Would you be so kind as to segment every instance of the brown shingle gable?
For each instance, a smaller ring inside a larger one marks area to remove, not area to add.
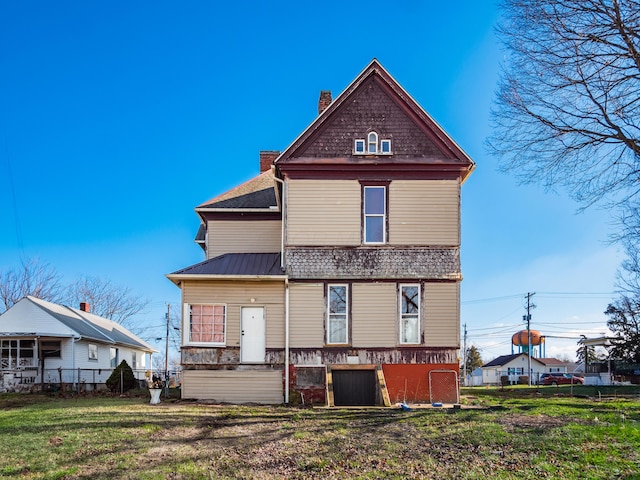
[[[365,69],[316,119],[282,154],[275,163],[281,171],[300,160],[337,158],[358,163],[366,156],[353,156],[353,143],[356,138],[364,138],[369,131],[375,130],[382,139],[388,138],[392,140],[393,156],[377,155],[372,156],[380,163],[420,162],[425,164],[434,163],[447,163],[455,165],[464,180],[475,166],[474,162],[389,74],[375,59]]]
[[[394,162],[400,159],[418,158],[452,160],[458,161],[451,152],[437,145],[438,139],[434,137],[433,133],[422,128],[408,115],[406,111],[375,76],[370,76],[344,103],[342,108],[335,112],[331,120],[296,151],[296,157],[352,157],[356,162],[364,156],[352,154],[355,139],[366,139],[369,132],[375,131],[381,139],[391,140],[393,156],[378,155],[378,162]]]

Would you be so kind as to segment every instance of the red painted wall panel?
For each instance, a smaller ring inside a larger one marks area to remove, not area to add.
[[[429,383],[429,372],[433,372],[431,376],[431,383],[433,390],[433,402],[454,403],[458,402],[457,393],[457,384],[459,376],[459,364],[386,364],[382,366],[391,403],[405,402],[410,403],[430,403],[432,399]],[[441,373],[440,370],[446,370],[455,373]]]

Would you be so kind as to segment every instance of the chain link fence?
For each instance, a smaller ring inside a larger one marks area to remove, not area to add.
[[[81,368],[73,369],[58,368],[41,370],[36,368],[23,368],[25,369],[0,371],[0,392],[30,392],[53,391],[65,391],[79,393],[102,391],[109,391],[106,382],[115,369],[85,369]],[[136,382],[136,388],[147,388],[147,379],[154,375],[166,378],[168,386],[174,388],[181,385],[181,371],[170,371],[166,376],[164,372],[159,373],[148,370],[138,369],[133,371]],[[118,385],[123,385],[122,378]]]

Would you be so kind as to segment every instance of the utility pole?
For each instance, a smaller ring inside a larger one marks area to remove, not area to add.
[[[528,386],[531,387],[531,378],[532,374],[531,369],[531,329],[530,331],[531,314],[530,313],[531,309],[535,308],[535,305],[531,303],[531,297],[536,294],[535,293],[527,293],[526,297],[527,301],[527,314],[523,317],[527,324],[528,348]]]
[[[167,322],[166,326],[165,349],[165,398],[168,397],[169,383],[169,371],[168,367],[169,363],[168,358],[169,334],[170,318],[170,304],[167,304]]]
[[[464,327],[463,348],[463,385],[466,386],[467,376],[467,330],[466,323],[462,326]]]

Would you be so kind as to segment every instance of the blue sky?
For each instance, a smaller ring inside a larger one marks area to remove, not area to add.
[[[469,331],[468,342],[478,345],[485,361],[510,352],[509,337],[522,327],[524,293],[536,291],[532,327],[554,336],[596,335],[605,331],[604,311],[611,298],[620,252],[605,243],[611,227],[607,212],[595,210],[576,215],[577,206],[562,193],[547,193],[536,187],[519,187],[511,176],[496,172],[496,159],[488,156],[483,143],[490,130],[489,116],[502,53],[492,30],[499,15],[493,2],[462,1],[454,3],[409,1],[395,2],[285,2],[148,2],[2,2],[0,10],[0,270],[17,266],[21,257],[37,257],[57,268],[67,282],[88,273],[131,288],[151,300],[149,311],[138,319],[161,334],[166,302],[178,306],[181,293],[164,275],[204,259],[202,250],[192,242],[199,223],[193,207],[257,174],[259,150],[284,150],[316,116],[319,90],[332,90],[335,97],[375,57],[476,162],[478,168],[463,187],[462,248],[463,275],[461,319]],[[575,354],[575,340],[548,339],[547,355]]]

